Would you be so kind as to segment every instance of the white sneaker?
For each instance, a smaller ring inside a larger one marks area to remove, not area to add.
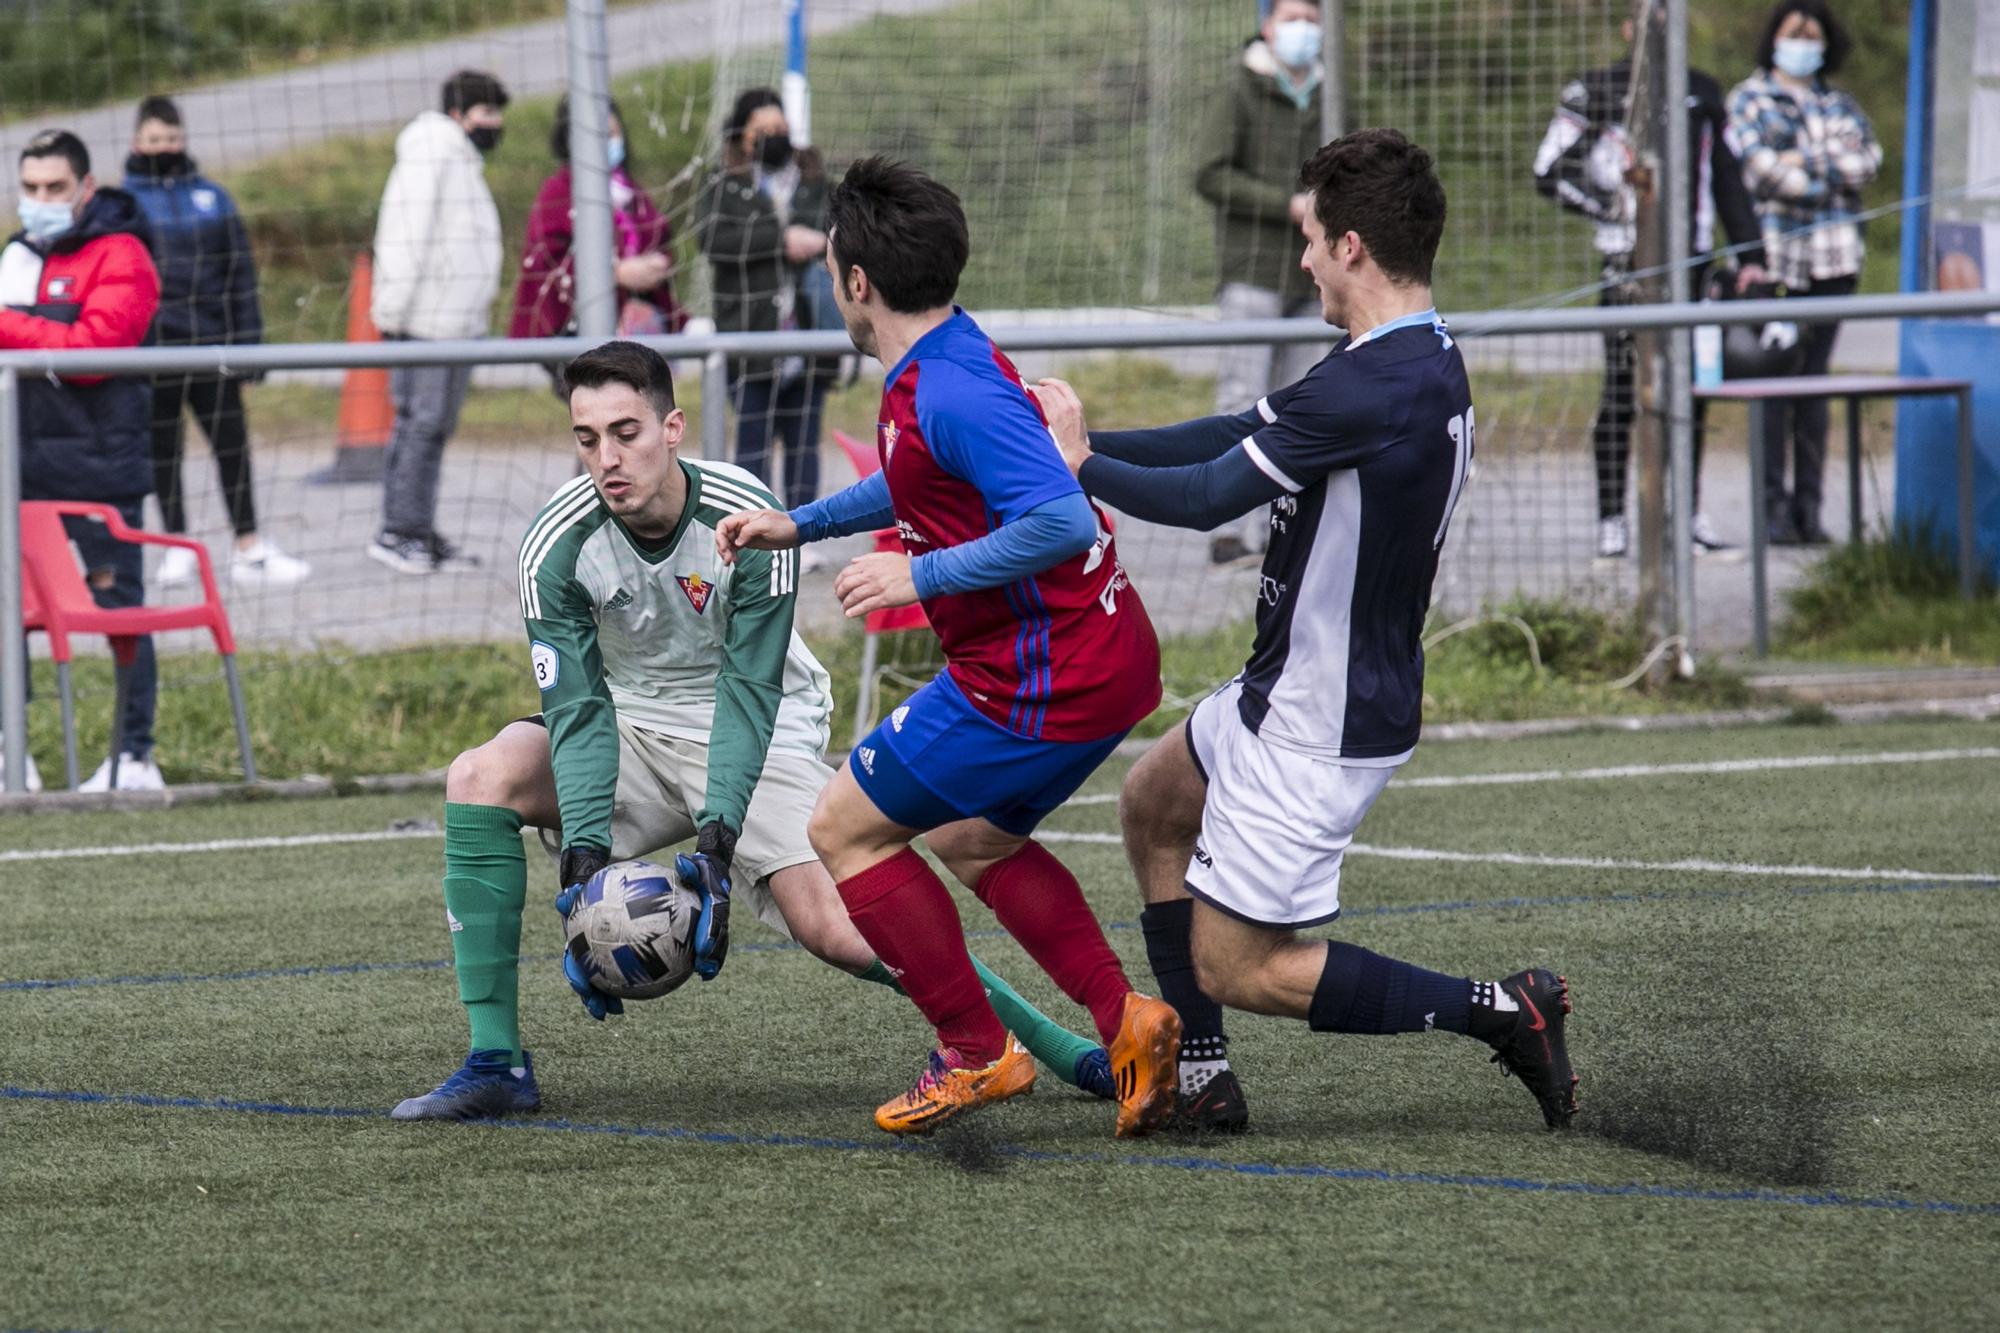
[[[44,788],[32,754],[25,755],[25,792],[31,793],[39,792]],[[6,790],[4,771],[4,764],[0,764],[0,791]]]
[[[1692,547],[1698,555],[1708,555],[1726,553],[1735,549],[1734,545],[1722,539],[1703,513],[1697,512],[1692,517],[1690,526]]]
[[[1600,519],[1597,552],[1598,558],[1623,558],[1628,552],[1628,536],[1627,521],[1623,515]]]
[[[117,791],[163,791],[166,785],[160,770],[151,758],[139,759],[127,752],[120,756]],[[83,782],[77,789],[82,792],[105,792],[110,790],[110,762],[107,757],[90,778]]]
[[[164,587],[193,582],[200,576],[197,555],[191,550],[180,547],[167,547],[155,573],[155,584]]]
[[[231,560],[231,582],[240,587],[280,587],[299,583],[311,574],[309,562],[291,556],[267,540],[259,539],[251,547],[238,549]]]

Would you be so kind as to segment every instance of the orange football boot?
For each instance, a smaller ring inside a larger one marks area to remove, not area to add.
[[[1109,1057],[1120,1104],[1116,1124],[1116,1137],[1140,1137],[1160,1129],[1172,1114],[1178,1086],[1178,1054],[1182,1027],[1177,1013],[1166,1002],[1136,993],[1126,995],[1119,1029],[1109,1047]]]
[[[948,1062],[942,1051],[932,1051],[926,1072],[908,1092],[880,1106],[874,1116],[879,1128],[894,1135],[926,1134],[969,1110],[1031,1092],[1037,1074],[1034,1058],[1010,1032],[1001,1056],[982,1068],[963,1068]]]

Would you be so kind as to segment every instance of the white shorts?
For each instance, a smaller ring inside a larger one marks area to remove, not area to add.
[[[1186,876],[1193,896],[1234,918],[1259,926],[1300,928],[1329,922],[1339,914],[1339,882],[1342,859],[1362,820],[1400,765],[1365,767],[1314,757],[1267,743],[1245,726],[1239,713],[1240,679],[1226,684],[1198,705],[1187,724],[1187,742],[1207,785],[1201,830]]]
[[[648,857],[691,838],[696,832],[694,817],[706,800],[708,746],[632,726],[619,720],[619,770],[611,826],[613,861]],[[789,939],[792,934],[769,890],[768,878],[779,871],[816,860],[806,829],[820,792],[836,771],[809,755],[771,750],[747,808],[732,867],[733,899],[746,903],[760,920]],[[543,844],[555,856],[559,850],[545,834]]]

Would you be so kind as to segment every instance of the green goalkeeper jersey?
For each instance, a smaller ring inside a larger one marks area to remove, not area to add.
[[[744,552],[729,566],[716,553],[715,528],[727,513],[781,506],[750,473],[725,463],[680,460],[689,491],[680,523],[663,542],[639,539],[608,511],[587,474],[560,487],[529,528],[519,553],[522,610],[549,734],[565,844],[608,848],[619,761],[616,721],[709,746],[708,781],[698,824],[719,818],[738,832],[770,748],[822,757],[829,738],[830,678],[793,629],[798,552]]]

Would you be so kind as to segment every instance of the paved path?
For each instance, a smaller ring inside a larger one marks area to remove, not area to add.
[[[317,567],[309,583],[283,591],[227,593],[237,634],[252,646],[367,649],[440,640],[516,641],[520,633],[513,557],[519,535],[547,496],[573,472],[551,401],[550,447],[456,440],[446,456],[439,527],[487,562],[478,573],[420,578],[395,575],[364,556],[379,517],[379,487],[310,487],[304,478],[332,455],[332,435],[259,445],[257,458],[263,530]],[[1438,602],[1455,613],[1522,593],[1624,606],[1632,596],[1633,562],[1595,559],[1594,484],[1580,429],[1482,432],[1482,459],[1455,523],[1438,583]],[[1127,521],[1118,529],[1121,554],[1164,634],[1181,634],[1244,620],[1254,599],[1255,570],[1213,568],[1203,536]],[[1740,650],[1750,639],[1749,569],[1740,557],[1702,559],[1696,570],[1698,636],[1703,652]],[[1725,423],[1704,472],[1704,507],[1724,535],[1736,540],[1748,531],[1748,480],[1739,424]],[[193,531],[226,559],[226,525],[206,449],[191,441],[187,477]],[[840,561],[867,548],[865,537],[832,546],[833,565],[802,580],[801,618],[807,632],[837,632],[842,620],[829,586]],[[1893,503],[1893,460],[1878,455],[1864,469],[1866,512],[1871,522]],[[1845,537],[1845,473],[1838,448],[1828,470],[1825,521],[1835,537]],[[1771,566],[1774,603],[1816,553],[1774,550]],[[845,485],[854,474],[830,444],[822,462],[825,489]]]
[[[480,67],[496,74],[515,97],[555,94],[567,88],[565,22],[558,18],[501,28],[194,88],[178,96],[198,160],[213,173],[233,170],[325,139],[390,129],[437,105],[438,88],[457,68]],[[612,75],[782,42],[783,6],[777,3],[739,4],[718,0],[668,0],[612,11],[606,22]],[[101,177],[118,178],[128,148],[136,97],[89,110],[54,113],[0,125],[0,160],[12,163],[28,138],[48,125],[63,124],[85,138]],[[835,31],[877,16],[931,11],[947,7],[956,0],[812,0],[808,18],[814,34]]]

